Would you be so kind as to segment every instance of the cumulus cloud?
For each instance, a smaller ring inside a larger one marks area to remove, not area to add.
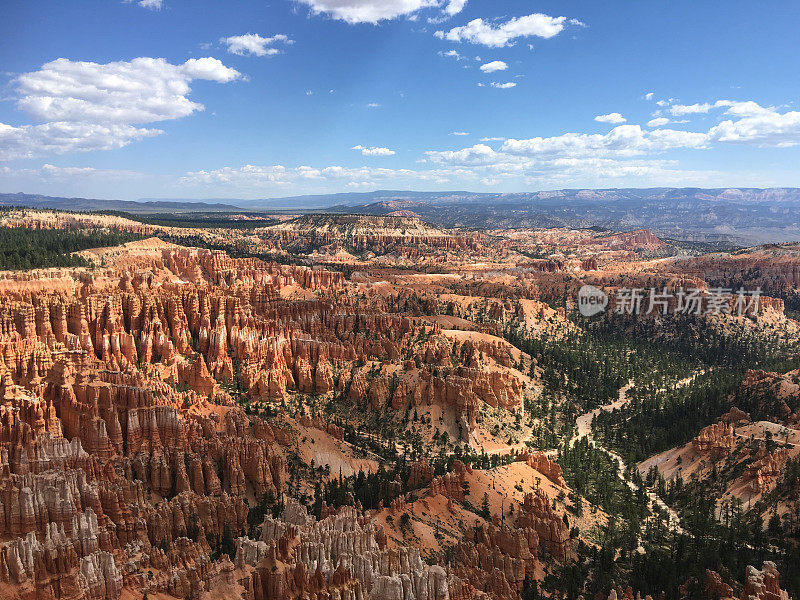
[[[800,143],[800,112],[790,111],[782,113],[773,107],[765,107],[753,102],[719,100],[712,106],[724,112],[723,120],[706,131],[682,131],[660,127],[667,124],[660,117],[650,122],[651,131],[632,124],[618,125],[606,134],[567,133],[551,137],[515,138],[482,138],[481,142],[461,149],[426,151],[419,169],[397,169],[331,166],[320,168],[306,166],[289,168],[278,165],[233,167],[189,173],[181,180],[181,185],[189,185],[222,192],[232,186],[254,194],[287,185],[318,190],[349,188],[366,189],[392,185],[429,187],[437,183],[445,188],[459,183],[477,186],[510,185],[535,185],[540,187],[581,186],[591,187],[606,185],[613,179],[616,185],[678,185],[718,186],[727,184],[731,174],[712,171],[697,171],[681,169],[676,161],[658,156],[673,150],[700,150],[724,143],[748,143],[763,146],[789,146]],[[762,183],[751,175],[736,173],[758,185]],[[503,142],[495,149],[484,142]],[[370,148],[355,146],[360,151]]]
[[[179,185],[200,186],[215,186],[221,189],[237,188],[242,189],[268,189],[273,186],[320,184],[326,182],[332,182],[336,185],[351,183],[359,185],[371,185],[375,182],[403,178],[413,178],[423,180],[435,179],[436,174],[404,169],[393,169],[362,166],[353,168],[338,166],[331,166],[320,168],[305,166],[291,168],[280,165],[248,165],[240,167],[224,167],[217,169],[188,172],[179,181]]]
[[[493,82],[489,85],[494,88],[501,89],[509,89],[515,87],[516,87],[517,83],[513,82],[509,82],[501,83],[497,82]]]
[[[469,148],[453,151],[430,151],[426,153],[426,160],[435,166],[438,174],[475,180],[488,177],[496,181],[519,181],[532,184],[573,185],[580,180],[584,186],[596,181],[601,185],[609,179],[623,179],[630,184],[642,182],[648,178],[664,183],[671,182],[702,181],[709,183],[709,173],[693,173],[679,169],[675,161],[646,158],[631,159],[623,156],[598,156],[588,153],[577,155],[552,149],[546,152],[519,153],[506,151],[514,148],[504,146],[496,151],[482,143]]]
[[[469,134],[469,132],[461,131],[454,131],[450,134],[456,136],[468,136]]]
[[[160,58],[137,58],[129,62],[116,62],[105,64],[89,62],[75,62],[62,58],[46,64],[38,71],[20,75],[16,80],[18,96],[17,106],[36,121],[69,121],[95,123],[144,123],[184,117],[203,109],[203,105],[190,101],[187,95],[190,91],[189,83],[194,79],[202,79],[225,83],[238,78],[240,74],[213,58],[190,59],[181,65],[173,65]]]
[[[191,80],[200,79],[224,83],[237,79],[242,75],[214,58],[189,59],[181,65],[174,65],[161,58],[137,58],[129,62],[115,62],[104,64],[89,62],[75,62],[61,58],[45,64],[38,71],[22,74],[15,79],[17,107],[39,124],[18,126],[0,124],[0,156],[5,159],[36,156],[42,154],[115,149],[126,145],[132,141],[160,134],[162,130],[133,127],[137,125],[181,118],[205,109],[203,105],[188,99]]]
[[[227,83],[241,77],[241,73],[232,68],[226,67],[219,59],[208,57],[196,59],[189,59],[183,65],[178,67],[178,72],[190,79],[203,79],[217,82],[218,83]],[[164,59],[134,59],[133,64],[139,60],[148,61],[165,62]]]
[[[444,12],[449,16],[453,16],[459,13],[464,9],[466,5],[468,0],[449,0],[444,9]]]
[[[396,155],[395,151],[388,148],[382,147],[366,147],[362,145],[359,145],[352,147],[352,150],[360,151],[363,156],[378,157],[384,157]]]
[[[449,150],[443,151],[429,151],[425,153],[428,159],[432,162],[438,164],[465,166],[471,166],[484,165],[496,162],[498,158],[499,153],[490,147],[481,143],[468,148],[454,151]]]
[[[441,169],[465,169],[471,172],[489,173],[494,177],[531,176],[560,169],[566,172],[588,174],[594,169],[609,169],[608,177],[652,174],[659,177],[678,172],[671,169],[670,162],[649,157],[678,149],[707,149],[718,143],[733,143],[783,147],[800,144],[800,111],[780,113],[774,107],[764,107],[754,102],[735,102],[723,100],[713,103],[715,107],[724,108],[727,118],[707,131],[684,131],[662,128],[671,121],[664,117],[653,119],[647,124],[657,129],[644,130],[638,125],[618,125],[606,134],[566,133],[558,136],[521,139],[506,139],[497,150],[483,143],[456,150],[426,151],[426,160]],[[495,141],[497,138],[483,138],[480,142]]]
[[[784,147],[800,144],[800,112],[791,110],[781,114],[774,106],[763,106],[753,101],[735,101],[723,99],[718,101],[690,104],[669,104],[669,113],[674,116],[684,116],[696,114],[708,114],[717,109],[724,109],[724,115],[728,117],[709,129],[706,135],[708,142],[751,144],[761,146]]]
[[[647,101],[651,101],[653,99],[654,95],[654,93],[653,92],[649,92],[645,94],[645,98]]]
[[[664,151],[676,148],[705,148],[709,140],[707,134],[666,129],[659,129],[652,131],[643,131],[639,125],[619,125],[606,134],[585,134],[571,133],[545,138],[539,137],[519,140],[510,138],[503,145],[501,150],[512,155],[581,157],[588,156],[611,156],[624,157]]]
[[[439,50],[438,55],[444,57],[453,58],[458,61],[464,60],[468,60],[467,58],[462,56],[460,53],[455,50],[450,50],[445,52]]]
[[[559,187],[580,181],[582,186],[598,186],[612,178],[628,184],[649,184],[658,181],[663,185],[690,182],[695,185],[709,184],[722,185],[724,177],[714,178],[715,173],[683,171],[673,161],[655,160],[620,160],[596,157],[578,158],[555,158],[551,160],[539,160],[522,157],[510,157],[494,152],[489,148],[478,149],[471,152],[457,152],[452,156],[440,160],[428,159],[429,163],[437,163],[432,168],[418,169],[395,169],[368,167],[351,168],[338,166],[319,168],[304,166],[291,168],[280,165],[248,165],[185,173],[178,183],[181,188],[191,187],[205,193],[238,193],[257,197],[271,191],[280,192],[290,186],[292,190],[302,189],[309,191],[338,190],[344,187],[356,189],[373,189],[388,185],[429,189],[434,185],[449,187],[454,184],[467,183],[473,186],[484,186],[512,182],[516,184]]]
[[[530,15],[513,18],[506,22],[496,26],[479,18],[470,21],[467,25],[453,28],[447,32],[443,31],[434,32],[436,37],[455,42],[467,42],[492,47],[500,47],[512,45],[517,38],[531,37],[550,38],[560,33],[565,28],[567,21],[566,17],[552,17],[538,12]]]
[[[344,21],[351,24],[364,23],[376,24],[382,21],[415,14],[421,9],[440,6],[440,0],[297,0],[309,7],[314,14],[324,14],[338,20]],[[467,3],[460,0],[452,0],[445,8],[446,12],[452,4],[453,10]],[[452,13],[456,14],[460,9]]]
[[[125,146],[131,142],[162,134],[162,130],[140,128],[124,125],[106,124],[108,125],[73,122],[55,122],[36,125],[27,125],[16,127],[0,123],[0,160],[9,160],[31,158],[42,155],[117,149]]]
[[[220,42],[226,45],[229,53],[244,56],[248,55],[261,57],[274,55],[280,53],[280,50],[273,46],[277,43],[290,44],[294,42],[283,34],[279,34],[269,37],[263,37],[257,34],[248,33],[241,35],[221,38]]]
[[[669,111],[673,116],[683,116],[691,114],[708,113],[710,109],[714,107],[714,104],[704,103],[697,103],[690,105],[682,105],[678,104],[670,106]]]
[[[163,7],[163,0],[138,0],[134,2],[139,6],[151,10],[161,10]],[[135,0],[123,0],[127,3],[133,3]]]
[[[620,113],[616,112],[606,114],[594,116],[595,121],[603,123],[618,124],[626,122],[626,120]]]
[[[663,117],[659,117],[649,120],[646,126],[651,127],[661,127],[665,125],[670,123],[670,119]]]
[[[481,65],[480,70],[485,73],[491,73],[499,71],[503,71],[508,69],[508,65],[503,61],[497,60]]]
[[[763,146],[790,147],[800,143],[800,111],[790,111],[782,114],[771,108],[764,108],[753,102],[739,102],[733,104],[725,113],[732,116],[742,117],[737,119],[728,119],[711,128],[708,135],[711,140],[720,142],[744,144],[755,144]]]

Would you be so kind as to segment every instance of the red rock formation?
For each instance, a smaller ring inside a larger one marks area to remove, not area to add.
[[[765,448],[761,447],[755,457],[755,461],[747,466],[743,475],[744,479],[749,481],[752,492],[757,494],[769,489],[775,484],[782,474],[784,466],[790,458],[790,454],[788,450],[784,449],[780,449],[773,452],[767,452]]]
[[[774,563],[768,561],[763,563],[762,570],[759,570],[752,566],[747,566],[745,584],[739,600],[789,600],[788,593],[780,588],[779,574]]]
[[[718,459],[729,454],[735,448],[735,437],[733,434],[732,427],[722,422],[719,422],[702,429],[696,438],[692,441],[692,445],[695,451],[700,454],[710,454],[713,459]]]
[[[560,517],[553,511],[550,503],[546,496],[529,492],[524,498],[523,509],[517,520],[517,525],[524,528],[529,528],[536,532],[541,544],[545,544],[549,552],[559,560],[564,562],[571,554],[570,541],[568,527]]]
[[[720,417],[720,421],[730,424],[734,424],[742,422],[750,422],[750,415],[734,406],[729,412],[725,414]]]
[[[666,244],[649,230],[642,229],[625,233],[621,233],[595,238],[589,238],[583,241],[583,245],[607,247],[611,249],[630,250],[654,250],[662,247]]]
[[[538,452],[533,454],[527,453],[523,453],[517,456],[517,461],[524,462],[529,466],[545,476],[549,480],[558,485],[562,486],[566,486],[561,469],[559,465],[549,460],[544,453]]]
[[[733,598],[733,591],[731,586],[723,582],[721,576],[714,571],[707,569],[703,588],[708,598],[716,598],[721,600]]]
[[[431,480],[428,491],[429,496],[440,494],[456,502],[464,502],[464,484],[467,479],[467,475],[471,473],[472,469],[468,465],[464,465],[461,461],[456,460],[453,464],[452,471]]]
[[[431,482],[434,477],[434,467],[428,461],[423,460],[411,464],[409,478],[407,482],[408,487],[413,489],[427,485]]]

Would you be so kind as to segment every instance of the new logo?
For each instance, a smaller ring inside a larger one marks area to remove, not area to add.
[[[591,285],[585,285],[580,288],[577,296],[579,312],[586,317],[590,317],[604,311],[608,303],[608,297],[605,292]]]

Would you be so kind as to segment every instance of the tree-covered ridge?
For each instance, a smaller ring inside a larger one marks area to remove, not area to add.
[[[732,584],[747,565],[773,559],[784,574],[781,584],[795,596],[800,592],[800,581],[790,566],[799,560],[796,544],[797,526],[762,522],[759,511],[732,502],[725,506],[726,514],[714,514],[721,492],[703,481],[656,481],[652,473],[644,482],[635,466],[638,461],[691,440],[703,428],[735,405],[762,418],[777,404],[769,389],[750,390],[741,386],[748,369],[784,372],[800,365],[800,339],[784,327],[765,326],[753,320],[676,316],[657,321],[610,314],[589,320],[574,316],[575,330],[560,337],[533,334],[514,320],[506,324],[504,338],[536,359],[530,375],[538,375],[558,412],[550,421],[563,423],[557,458],[571,490],[572,512],[580,511],[582,497],[608,514],[608,521],[596,531],[597,545],[578,542],[576,562],[556,568],[539,586],[545,591],[560,591],[569,597],[595,592],[621,581],[642,593],[669,598],[704,597],[703,583],[706,569],[718,571]],[[592,425],[597,447],[585,437],[572,442],[576,415],[617,400],[624,385],[625,399],[614,411],[600,411]],[[798,467],[793,460],[775,493],[796,493]],[[677,512],[682,528],[672,527],[666,513],[643,493],[648,488]],[[601,447],[611,448],[626,460],[625,485],[614,466],[614,457]],[[789,399],[789,408],[797,408],[796,399]]]
[[[72,253],[92,248],[115,246],[142,238],[139,234],[114,232],[102,229],[71,230],[61,229],[30,229],[23,227],[0,227],[0,270],[25,270],[39,268],[64,267],[85,267],[92,266],[91,261]]]
[[[597,436],[628,459],[638,461],[666,449],[688,442],[703,427],[713,422],[732,406],[729,396],[736,392],[748,369],[784,372],[800,366],[800,339],[778,329],[761,329],[729,319],[724,322],[703,317],[671,316],[659,322],[616,315],[606,315],[600,319],[589,321],[576,319],[577,332],[559,338],[533,337],[524,329],[509,323],[504,334],[507,340],[537,360],[530,373],[539,373],[546,388],[566,400],[562,407],[566,418],[614,400],[620,387],[630,381],[634,384],[629,393],[630,403],[612,412],[603,412],[596,418]],[[742,410],[756,410],[753,402],[740,399]]]

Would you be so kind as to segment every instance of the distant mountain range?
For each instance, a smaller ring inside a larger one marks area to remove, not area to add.
[[[243,209],[232,204],[210,203],[203,201],[181,200],[146,200],[134,201],[80,198],[54,197],[34,194],[16,193],[0,193],[0,206],[14,206],[45,209],[80,211],[119,211],[137,214],[148,214],[168,212],[215,212],[238,211]]]
[[[280,211],[418,215],[423,219],[444,227],[494,228],[529,227],[600,227],[614,230],[651,229],[662,237],[700,241],[729,241],[741,243],[800,241],[800,188],[724,188],[714,189],[692,188],[620,188],[616,189],[571,189],[523,193],[423,192],[381,190],[373,192],[312,195],[256,200],[232,199],[195,200],[183,199],[143,199],[139,202],[74,198],[58,198],[25,194],[0,194],[0,206],[7,205],[76,210],[115,210],[138,214],[176,212]]]

